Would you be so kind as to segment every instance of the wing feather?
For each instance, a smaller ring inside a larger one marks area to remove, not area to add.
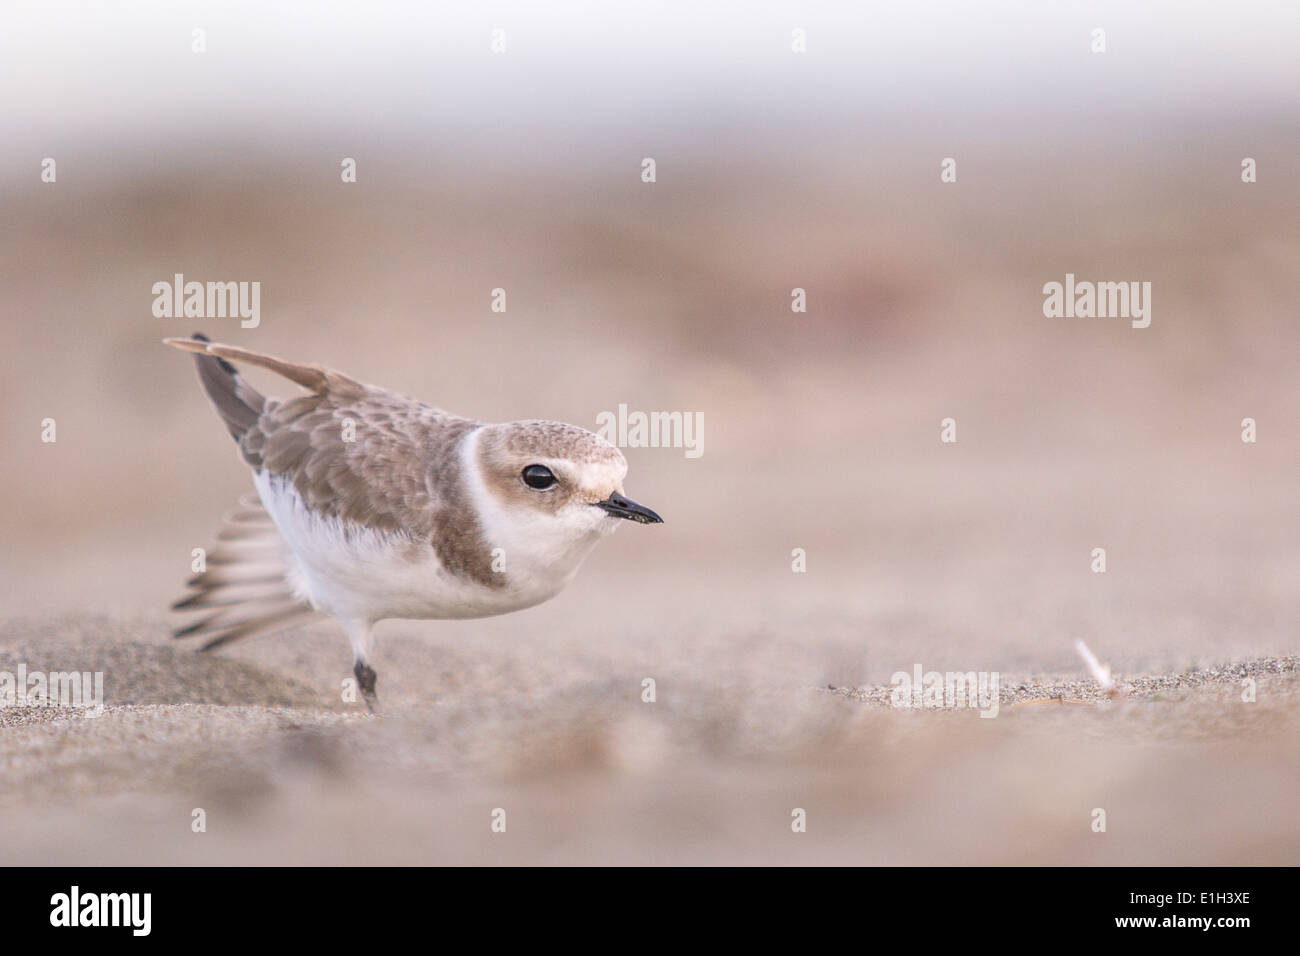
[[[295,590],[291,577],[292,558],[276,527],[255,497],[240,500],[240,509],[228,515],[215,546],[205,558],[205,570],[187,580],[188,594],[172,605],[176,611],[216,610],[172,633],[175,638],[204,637],[203,651],[243,638],[279,630],[310,621],[319,615]]]

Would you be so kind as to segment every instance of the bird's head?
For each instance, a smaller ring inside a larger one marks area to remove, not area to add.
[[[578,539],[612,532],[624,519],[644,524],[661,523],[659,515],[625,496],[622,488],[628,465],[620,450],[598,435],[577,426],[549,421],[523,421],[484,426],[477,437],[478,472],[490,497],[514,521],[540,535],[552,535],[560,539]]]

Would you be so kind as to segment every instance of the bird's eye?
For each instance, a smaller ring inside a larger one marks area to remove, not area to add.
[[[522,474],[523,480],[529,487],[540,490],[548,489],[556,484],[558,480],[548,467],[535,464],[524,468]]]

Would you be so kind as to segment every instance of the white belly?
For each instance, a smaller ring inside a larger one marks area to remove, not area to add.
[[[506,576],[502,587],[488,587],[452,574],[443,567],[430,543],[405,535],[374,531],[336,518],[319,516],[308,511],[292,483],[263,471],[253,478],[260,497],[287,544],[296,564],[290,576],[297,593],[318,608],[345,620],[372,622],[388,618],[442,619],[492,616],[529,607],[555,596],[573,575],[569,573],[552,577],[531,575],[516,583]]]

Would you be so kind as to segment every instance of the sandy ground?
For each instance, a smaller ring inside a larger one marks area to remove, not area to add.
[[[1288,864],[1300,857],[1300,825],[1293,811],[1300,778],[1294,751],[1300,735],[1300,675],[1295,658],[1254,661],[1175,675],[1118,675],[1128,696],[1110,702],[1087,679],[1005,674],[998,717],[983,720],[972,710],[890,710],[886,687],[817,687],[766,669],[783,655],[773,639],[748,642],[744,681],[707,646],[664,648],[647,638],[638,668],[565,642],[557,649],[503,639],[467,646],[405,633],[387,637],[380,659],[383,703],[378,717],[341,702],[336,686],[347,671],[346,643],[326,626],[273,639],[236,656],[201,655],[150,634],[147,621],[126,625],[101,618],[9,626],[0,668],[81,667],[106,671],[107,707],[95,719],[37,706],[0,714],[4,863],[813,863]],[[641,701],[642,675],[656,676],[656,702]],[[1241,701],[1243,676],[1256,680],[1256,702]],[[807,832],[790,830],[794,808],[807,811]],[[195,807],[206,813],[206,833],[190,832]],[[1095,807],[1106,810],[1106,833],[1091,831]],[[506,812],[506,833],[490,830],[496,808]]]

